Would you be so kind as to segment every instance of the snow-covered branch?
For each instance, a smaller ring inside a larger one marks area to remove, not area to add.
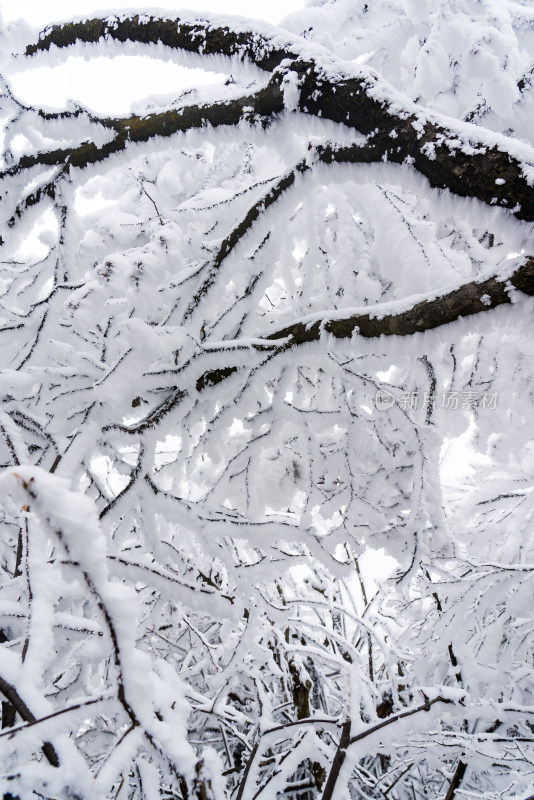
[[[54,46],[62,48],[81,42],[97,42],[107,37],[120,41],[151,43],[202,53],[234,56],[251,61],[261,68],[274,72],[268,87],[254,96],[208,107],[191,107],[142,118],[133,117],[118,121],[102,120],[102,124],[117,131],[113,142],[101,149],[90,143],[71,153],[40,155],[38,163],[57,163],[68,156],[73,165],[86,166],[124,148],[126,141],[142,141],[205,124],[235,124],[245,117],[263,119],[280,113],[284,107],[281,86],[284,76],[295,74],[299,91],[295,109],[351,127],[368,136],[365,144],[337,150],[326,147],[323,158],[340,161],[408,163],[426,177],[431,185],[507,209],[520,219],[534,220],[534,193],[525,166],[533,169],[534,153],[527,147],[515,148],[503,137],[483,135],[477,127],[468,124],[451,126],[451,121],[402,102],[393,89],[370,72],[349,70],[347,66],[295,37],[284,37],[274,29],[266,33],[221,25],[206,19],[166,19],[135,16],[88,20],[55,26],[43,32],[38,42],[27,47],[26,56]]]
[[[337,338],[350,338],[355,335],[367,338],[376,338],[382,336],[408,336],[433,329],[465,317],[487,311],[500,305],[514,303],[514,289],[530,296],[534,296],[534,258],[530,258],[510,275],[492,277],[484,281],[476,281],[430,299],[423,299],[404,310],[395,311],[395,306],[406,306],[409,301],[375,307],[372,312],[354,314],[347,316],[340,314],[324,316],[318,314],[256,339],[209,344],[205,349],[210,352],[241,347],[259,350],[265,349],[265,341],[274,343],[281,339],[280,350],[297,345],[319,341],[324,334],[330,334]],[[196,386],[199,391],[220,382],[235,372],[237,367],[227,366],[205,372],[197,380]]]
[[[534,557],[532,302],[534,291],[532,80],[534,17],[523,2],[429,4],[331,1],[308,3],[279,28],[226,16],[117,14],[53,26],[16,58],[7,53],[28,34],[20,25],[0,29],[3,48],[0,305],[0,695],[0,797],[206,800],[357,796],[378,800],[520,798],[530,793],[534,760],[531,591]],[[57,112],[18,99],[10,74],[82,55],[144,54],[228,73],[226,82],[139,101],[126,115],[99,116],[75,103]]]

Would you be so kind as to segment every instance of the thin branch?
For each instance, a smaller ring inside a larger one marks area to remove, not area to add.
[[[189,583],[183,579],[150,565],[130,561],[114,555],[107,555],[108,560],[114,561],[126,567],[141,571],[143,573],[153,574],[159,578],[176,584],[192,592],[206,594],[215,597],[224,599],[233,604],[235,597],[227,595],[221,593],[221,591],[213,581],[209,581],[203,574],[199,572],[200,577],[205,583],[209,583],[216,590],[210,591],[203,587]],[[146,578],[147,582],[150,579]]]
[[[114,139],[100,146],[90,141],[74,147],[54,150],[21,157],[17,163],[0,174],[0,180],[35,166],[65,165],[56,178],[29,195],[18,207],[16,215],[20,217],[24,208],[34,205],[46,196],[54,200],[56,181],[73,167],[82,168],[102,162],[111,156],[125,150],[130,143],[148,142],[155,137],[169,137],[176,133],[207,126],[235,125],[244,120],[253,121],[256,117],[271,116],[283,110],[283,93],[280,87],[281,80],[278,76],[265,87],[252,95],[217,103],[187,106],[141,117],[137,115],[115,118],[94,118],[100,125],[114,132]]]
[[[242,800],[245,791],[247,779],[258,751],[260,739],[254,746],[249,756],[239,787],[237,795],[235,800]]]
[[[351,720],[348,719],[343,723],[341,735],[337,749],[333,759],[329,774],[326,783],[321,800],[332,800],[339,775],[346,757],[346,753],[347,749],[353,740],[350,739],[351,724]]]
[[[25,730],[31,727],[45,722],[51,719],[64,715],[64,714],[84,708],[106,700],[110,698],[101,695],[100,697],[78,703],[63,709],[51,713],[43,717],[38,718],[34,717],[26,721],[22,724],[0,733],[0,738],[13,736],[20,731]],[[48,744],[52,752],[55,752],[49,743],[45,743],[42,749],[46,756],[45,747]],[[59,760],[58,763],[52,764],[54,766],[59,766]],[[47,759],[51,762],[47,755]],[[0,690],[4,693],[3,689]]]
[[[142,445],[141,445],[138,457],[137,463],[131,473],[130,479],[126,485],[108,504],[99,514],[99,519],[102,519],[124,496],[135,484],[138,477],[142,469],[143,463],[143,458],[144,450]]]
[[[319,718],[311,717],[292,721],[284,724],[279,725],[264,731],[264,736],[277,732],[285,730],[288,728],[309,724],[328,725],[330,724],[338,726],[338,721],[334,718]]]
[[[33,714],[19,694],[15,687],[0,676],[0,690],[9,702],[26,724],[16,728],[12,728],[0,733],[0,737],[11,736],[19,730],[36,724],[41,721]],[[50,764],[55,767],[59,767],[60,763],[56,751],[50,742],[44,742],[41,749],[44,755]],[[54,714],[50,716],[55,716],[58,714]]]
[[[389,786],[389,787],[382,792],[383,796],[386,797],[392,790],[395,786],[410,770],[413,766],[413,762],[408,765],[408,766],[404,768]]]
[[[276,202],[283,192],[294,184],[297,172],[302,173],[310,167],[303,160],[293,169],[284,175],[257,201],[247,211],[243,218],[223,240],[212,263],[206,276],[190,301],[184,315],[184,321],[188,319],[213,284],[219,268],[256,221],[265,211],[269,207]]]
[[[438,702],[446,704],[450,704],[454,703],[454,700],[440,696],[439,696],[431,700],[428,700],[423,704],[415,708],[409,709],[392,716],[352,737],[350,740],[350,745],[365,738],[379,730],[402,719],[413,715],[423,711],[429,711],[430,707]]]
[[[465,774],[467,766],[460,758],[459,760],[456,769],[446,794],[443,800],[453,800]]]
[[[165,416],[186,396],[186,392],[181,390],[175,390],[166,399],[139,421],[129,426],[117,423],[105,425],[102,429],[103,434],[110,430],[118,430],[125,433],[132,434],[143,433],[146,429],[155,428],[161,419]]]

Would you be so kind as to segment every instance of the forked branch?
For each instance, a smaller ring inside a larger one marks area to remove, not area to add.
[[[310,59],[308,45],[302,39],[274,30],[271,37],[236,25],[234,30],[202,18],[164,19],[134,15],[91,20],[55,26],[43,32],[38,42],[26,47],[26,56],[49,49],[52,45],[66,47],[78,42],[96,42],[109,38],[122,42],[160,43],[170,48],[205,54],[217,54],[247,59],[264,70],[275,71],[267,88],[251,98],[181,111],[169,111],[143,118],[133,117],[120,121],[102,120],[102,124],[114,127],[118,134],[111,144],[111,153],[124,148],[126,140],[139,141],[204,124],[236,124],[243,116],[243,105],[251,106],[263,118],[277,115],[284,108],[281,87],[285,78],[293,76],[299,87],[297,110],[339,122],[368,136],[361,153],[357,145],[342,149],[324,148],[324,160],[345,161],[390,161],[409,164],[426,176],[431,185],[507,209],[520,219],[534,220],[534,193],[520,157],[512,151],[506,138],[482,132],[476,125],[453,127],[448,121],[411,103],[401,104],[390,86],[370,71],[351,71],[343,64],[322,66],[320,54]],[[105,149],[89,143],[70,157],[83,166],[108,156]]]

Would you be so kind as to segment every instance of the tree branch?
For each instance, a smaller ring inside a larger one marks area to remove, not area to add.
[[[520,219],[534,220],[534,193],[524,173],[520,158],[510,152],[504,137],[496,145],[497,135],[486,135],[474,124],[470,130],[466,125],[451,126],[447,120],[412,103],[402,105],[391,86],[369,71],[350,74],[343,68],[328,71],[315,60],[298,55],[305,52],[305,41],[281,33],[268,37],[255,31],[214,25],[205,19],[175,20],[133,16],[64,24],[47,29],[36,44],[27,45],[26,56],[51,47],[66,47],[77,42],[96,42],[106,37],[122,42],[161,43],[171,48],[206,54],[219,54],[247,59],[263,69],[274,71],[286,58],[292,61],[275,73],[255,113],[268,116],[281,112],[283,104],[280,86],[285,74],[296,71],[300,89],[298,110],[339,122],[369,136],[362,150],[357,145],[339,149],[325,148],[324,157],[337,161],[375,162],[383,160],[411,164],[437,188],[446,188],[461,196],[469,196],[511,211]],[[129,138],[133,141],[142,141],[176,126],[175,110],[141,119],[135,116],[121,122],[131,127]],[[236,124],[242,116],[242,111],[225,114],[226,104],[217,104],[197,115],[195,122],[182,119],[173,132],[204,124]],[[95,145],[89,142],[82,158],[83,165],[96,162]]]
[[[94,120],[104,127],[113,131],[115,135],[111,141],[99,146],[90,141],[73,148],[61,149],[21,157],[17,164],[0,173],[0,180],[7,178],[23,170],[38,166],[63,166],[53,180],[40,186],[20,202],[8,224],[11,228],[26,209],[37,204],[46,198],[55,199],[57,181],[70,172],[71,167],[84,168],[104,161],[111,156],[126,150],[129,143],[147,142],[155,137],[170,137],[176,133],[206,126],[235,125],[244,120],[254,121],[258,118],[267,118],[283,111],[283,93],[280,87],[280,76],[276,76],[266,87],[251,95],[225,102],[187,106],[141,117],[136,115],[122,118],[102,118]]]
[[[291,187],[294,183],[297,171],[301,173],[307,170],[309,167],[304,160],[283,176],[252,206],[248,210],[243,218],[224,239],[219,248],[207,275],[193,296],[184,314],[184,321],[190,317],[202,298],[214,283],[217,272],[223,262],[249,230],[253,224],[267,208],[274,204],[285,190]]]
[[[529,257],[525,263],[516,269],[509,278],[495,276],[480,282],[475,281],[431,300],[423,300],[408,310],[395,314],[380,314],[381,306],[375,306],[372,312],[353,315],[345,318],[321,318],[298,322],[264,336],[263,341],[275,342],[280,340],[280,352],[292,346],[318,341],[323,331],[339,338],[349,338],[356,334],[368,338],[393,335],[404,336],[432,329],[455,321],[461,317],[470,316],[512,302],[511,290],[518,290],[530,296],[534,296],[534,257]],[[196,381],[197,391],[219,383],[238,370],[237,366],[230,366],[204,372]],[[260,350],[265,346],[260,339],[247,342],[249,348]]]
[[[321,799],[322,800],[332,800],[339,775],[346,756],[347,749],[353,740],[350,738],[351,724],[351,720],[347,719],[343,724],[339,743],[335,754]]]
[[[455,797],[456,791],[460,785],[465,773],[467,766],[461,759],[459,759],[454,775],[448,788],[448,790],[443,800],[451,800]]]
[[[9,683],[0,676],[0,690],[25,723],[33,725],[39,721],[31,711],[20,696],[15,687]],[[44,742],[41,749],[45,757],[50,764],[55,767],[59,767],[60,763],[56,751],[50,742]],[[0,735],[11,735],[12,731],[8,731]]]
[[[510,289],[516,289],[528,295],[534,295],[534,257],[529,257],[527,261],[522,265],[507,279],[495,276],[483,281],[474,281],[434,299],[421,301],[411,308],[401,313],[380,316],[380,306],[376,307],[371,313],[358,314],[342,319],[319,319],[310,323],[298,322],[264,337],[268,340],[276,340],[288,337],[290,345],[319,340],[322,330],[339,338],[351,337],[355,333],[366,338],[395,335],[404,336],[432,329],[457,320],[461,317],[470,316],[512,302]]]
[[[430,186],[447,189],[458,195],[476,198],[487,204],[499,206],[511,211],[518,219],[534,220],[534,192],[524,172],[522,162],[507,150],[505,140],[500,146],[487,144],[495,135],[485,141],[483,130],[474,125],[467,135],[465,124],[456,130],[437,115],[430,113],[414,104],[402,108],[398,99],[393,97],[393,89],[374,75],[340,78],[338,74],[331,78],[312,61],[293,61],[288,70],[297,72],[301,87],[299,105],[301,111],[323,117],[356,129],[369,137],[364,145],[365,159],[358,151],[358,145],[337,149],[324,148],[323,160],[330,156],[333,161],[387,161],[410,164],[428,179]]]
[[[26,720],[25,723],[16,727],[11,730],[6,730],[0,733],[0,738],[12,736],[17,733],[35,725],[41,724],[51,719],[53,719],[68,713],[102,702],[107,699],[105,696],[102,696],[85,701],[83,701],[51,713],[43,717]],[[53,764],[53,766],[59,766],[59,762],[58,764]],[[43,754],[44,752],[44,745],[43,747]]]
[[[259,740],[254,746],[250,754],[241,780],[236,798],[236,800],[242,800],[243,795],[245,790],[247,780],[253,763],[259,748],[259,742],[262,740]]]
[[[271,71],[287,58],[296,58],[289,48],[293,38],[288,35],[268,38],[259,33],[247,29],[237,30],[237,25],[232,29],[223,25],[217,25],[205,19],[194,17],[190,20],[162,18],[135,15],[128,17],[123,15],[104,19],[96,18],[53,26],[40,33],[39,41],[26,47],[25,55],[30,56],[40,51],[48,51],[52,44],[59,48],[69,47],[77,42],[95,43],[104,38],[122,42],[137,42],[145,44],[162,44],[169,48],[201,53],[206,55],[215,54],[238,57],[242,60],[247,59],[265,71]]]
[[[454,702],[452,699],[439,696],[427,701],[424,704],[389,717],[381,722],[354,736],[350,740],[350,745],[351,745],[365,738],[383,728],[403,718],[409,717],[422,711],[429,711],[430,707],[438,702],[446,704],[450,704]],[[321,800],[325,800],[324,796]]]

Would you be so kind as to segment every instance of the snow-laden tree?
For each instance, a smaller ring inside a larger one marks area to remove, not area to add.
[[[534,153],[532,146],[534,13],[527,1],[489,0],[316,0],[277,29],[237,18],[124,14],[56,25],[39,34],[17,25],[1,30],[3,161],[1,169],[1,501],[0,788],[4,798],[140,798],[437,800],[532,797],[534,763],[532,600],[533,419]],[[212,86],[151,98],[129,117],[103,118],[73,103],[60,112],[24,105],[9,88],[12,71],[59,63],[73,55],[144,54],[227,75]]]

